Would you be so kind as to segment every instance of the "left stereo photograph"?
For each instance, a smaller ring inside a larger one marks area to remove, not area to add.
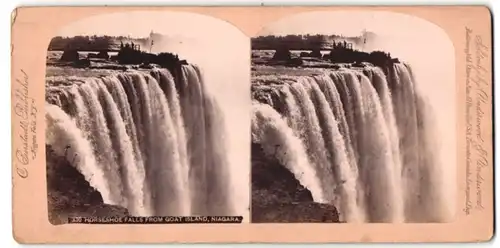
[[[49,221],[53,224],[64,224],[76,219],[101,222],[106,221],[119,223],[128,220],[145,223],[157,221],[172,222],[249,222],[250,194],[250,115],[251,111],[250,86],[250,40],[235,27],[221,20],[198,14],[168,11],[136,11],[92,16],[69,24],[57,32],[50,42],[47,53],[45,110],[47,175]]]

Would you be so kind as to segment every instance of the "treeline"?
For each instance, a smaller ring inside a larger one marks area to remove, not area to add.
[[[304,63],[303,57],[313,57],[331,62],[333,64],[345,63],[348,64],[361,65],[365,62],[367,62],[378,67],[385,68],[389,65],[400,62],[398,58],[392,58],[390,53],[382,51],[373,51],[369,53],[348,48],[342,47],[331,50],[328,54],[322,55],[319,50],[314,50],[310,53],[302,52],[299,57],[293,56],[289,48],[277,48],[271,60],[273,64],[280,64],[293,67],[302,66]]]
[[[251,41],[252,49],[259,50],[274,50],[285,47],[291,50],[302,50],[325,49],[332,49],[333,42],[344,41],[351,43],[358,44],[363,43],[363,39],[361,36],[357,37],[347,37],[339,35],[323,35],[317,34],[315,35],[307,34],[305,35],[297,35],[275,36],[274,35],[254,37]]]
[[[71,49],[73,50],[86,51],[117,50],[120,49],[121,42],[125,43],[128,42],[134,42],[138,44],[147,44],[148,38],[133,38],[133,39],[123,36],[100,36],[94,35],[92,36],[81,36],[67,37],[57,36],[52,39],[49,44],[48,49],[50,51]]]

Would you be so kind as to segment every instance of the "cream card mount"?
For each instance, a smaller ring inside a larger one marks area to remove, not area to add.
[[[21,243],[46,243],[289,242],[464,242],[487,241],[493,236],[492,67],[492,21],[489,9],[483,6],[404,6],[366,7],[360,6],[298,7],[19,7],[12,14],[13,227],[15,239]]]

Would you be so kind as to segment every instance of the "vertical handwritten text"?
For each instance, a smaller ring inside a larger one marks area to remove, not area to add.
[[[489,165],[488,152],[484,146],[486,141],[483,131],[484,118],[488,118],[486,110],[490,100],[489,89],[489,80],[490,74],[485,64],[487,63],[489,48],[485,44],[483,38],[479,35],[475,35],[472,29],[466,27],[465,31],[466,37],[465,41],[466,47],[464,51],[466,58],[466,89],[465,93],[466,107],[465,111],[466,123],[466,173],[465,206],[463,210],[467,216],[470,214],[473,207],[478,210],[484,210],[482,185],[484,181],[483,173],[482,169]],[[475,188],[475,203],[473,203],[471,189]]]
[[[19,132],[15,134],[20,141],[20,145],[14,148],[15,154],[14,153],[15,161],[15,172],[22,178],[28,178],[28,167],[30,160],[35,160],[38,149],[38,145],[36,142],[36,120],[37,112],[35,100],[29,97],[29,78],[27,74],[24,70],[21,70],[22,78],[16,78],[13,86],[14,90],[13,105],[14,109],[13,110],[14,114],[18,117],[17,122]]]

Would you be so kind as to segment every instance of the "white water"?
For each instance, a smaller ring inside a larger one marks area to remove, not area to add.
[[[76,168],[85,176],[91,186],[100,190],[103,200],[109,203],[114,203],[111,198],[111,194],[109,184],[105,177],[103,169],[99,165],[93,155],[91,144],[84,136],[73,120],[57,106],[49,104],[46,104],[46,139],[48,143],[53,144],[52,148],[58,156],[66,156],[70,161],[77,160]],[[72,149],[65,150],[69,145]],[[86,156],[82,156],[78,154],[89,154]]]
[[[292,129],[287,128],[287,124],[281,117],[278,112],[268,105],[255,102],[253,104],[254,109],[252,121],[252,126],[253,134],[252,140],[263,145],[264,152],[270,156],[276,156],[281,163],[288,168],[292,172],[302,185],[310,190],[313,198],[317,202],[326,202],[316,171],[312,167],[305,150],[303,142],[298,137],[294,135]]]
[[[82,78],[80,83],[52,85],[48,88],[46,123],[47,127],[47,144],[51,146],[59,156],[63,156],[68,145],[68,156],[76,156],[81,159],[75,161],[68,159],[102,195],[105,203],[120,205],[127,208],[132,215],[143,216],[158,215],[245,215],[240,211],[239,203],[229,192],[230,182],[239,180],[232,178],[237,176],[228,161],[224,137],[227,132],[224,121],[224,113],[219,108],[217,100],[204,90],[202,73],[194,65],[186,65],[182,68],[182,74],[175,78],[166,70],[157,70],[150,73],[136,71],[96,78]]]
[[[254,117],[252,125],[253,140],[261,145],[268,156],[276,156],[280,162],[294,174],[301,184],[311,192],[315,202],[335,204],[343,221],[352,222],[438,222],[447,221],[446,192],[443,188],[445,177],[442,169],[435,159],[432,117],[432,110],[416,90],[414,81],[407,65],[395,64],[391,73],[387,76],[378,68],[366,68],[362,70],[352,70],[344,69],[312,77],[305,76],[296,78],[296,82],[283,81],[283,84],[257,86],[256,91],[262,86],[263,92],[259,99],[273,99],[268,103],[254,104]],[[272,93],[274,98],[265,96],[266,92],[275,92],[268,87],[276,88],[280,93]],[[270,152],[277,143],[282,151]]]

